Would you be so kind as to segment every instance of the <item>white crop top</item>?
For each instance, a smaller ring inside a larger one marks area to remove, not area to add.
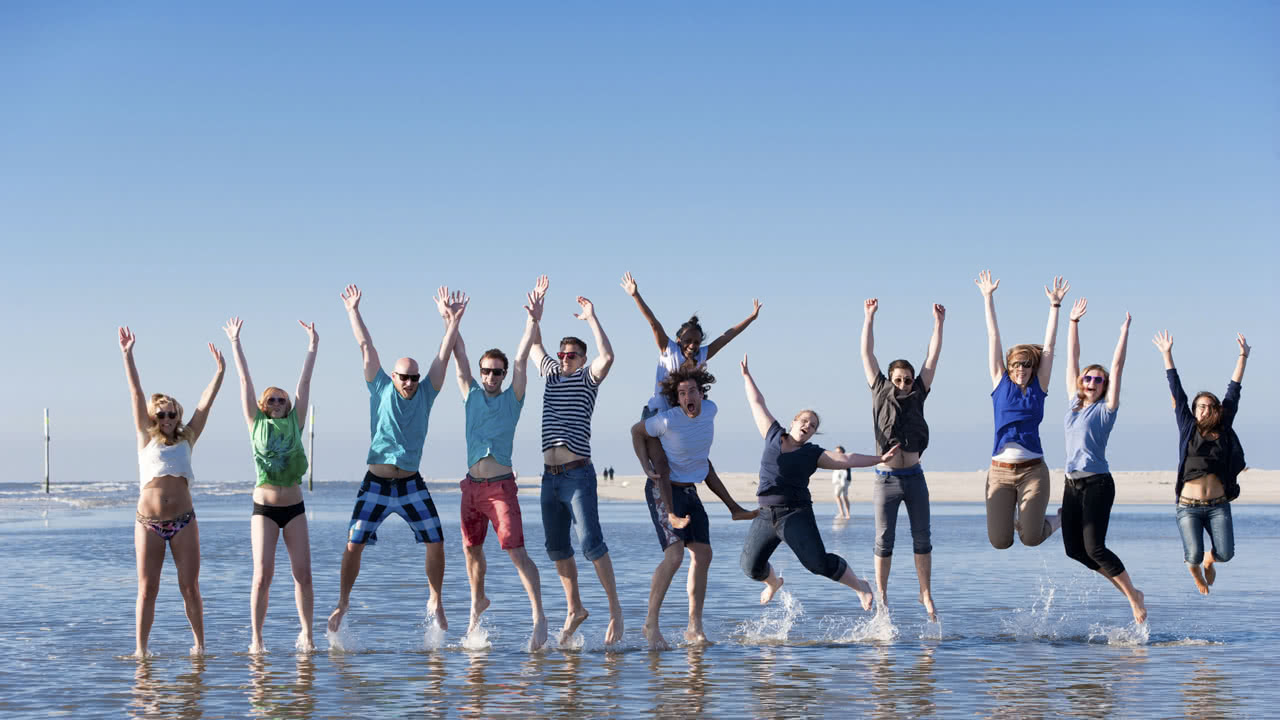
[[[147,445],[140,449],[138,454],[140,474],[140,490],[144,489],[155,477],[170,476],[186,477],[189,487],[194,481],[194,475],[191,465],[191,446],[185,439],[174,445],[166,445],[153,438]]]

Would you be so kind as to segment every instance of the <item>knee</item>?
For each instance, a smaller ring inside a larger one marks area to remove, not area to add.
[[[1224,548],[1220,550],[1216,548],[1213,551],[1213,556],[1216,562],[1226,562],[1230,560],[1234,557],[1234,548]]]
[[[139,577],[138,588],[138,595],[148,602],[154,602],[158,595],[160,578],[158,575],[153,577],[147,576]]]
[[[689,548],[693,563],[699,565],[709,565],[712,560],[713,555],[712,548],[708,545],[700,545]]]
[[[273,577],[273,573],[269,570],[264,572],[260,571],[255,571],[252,585],[254,593],[259,593],[266,592],[270,587]]]
[[[1011,548],[1013,544],[1013,536],[1011,532],[1010,534],[997,536],[995,535],[989,535],[989,541],[993,548],[1000,550]]]
[[[198,578],[191,578],[193,579],[179,581],[179,589],[184,599],[194,599],[199,598],[200,594]]]
[[[310,588],[312,585],[312,576],[310,568],[305,568],[301,569],[295,569],[293,572],[293,578],[296,585],[306,588]]]

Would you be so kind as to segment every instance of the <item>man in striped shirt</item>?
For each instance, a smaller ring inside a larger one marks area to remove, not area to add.
[[[566,594],[567,616],[559,638],[561,646],[565,645],[589,615],[580,598],[577,569],[570,537],[570,526],[575,527],[584,556],[591,561],[608,598],[610,618],[605,640],[607,646],[622,641],[623,619],[612,565],[599,523],[595,471],[590,459],[591,419],[599,384],[604,380],[613,362],[612,348],[595,314],[591,301],[580,296],[576,299],[582,311],[574,316],[587,322],[600,353],[588,366],[586,343],[575,337],[564,337],[555,358],[548,355],[542,345],[540,326],[542,306],[536,308],[532,357],[546,381],[542,421],[542,445],[544,460],[541,494],[541,509],[548,556],[554,561]],[[545,276],[538,279],[538,286],[546,288]]]

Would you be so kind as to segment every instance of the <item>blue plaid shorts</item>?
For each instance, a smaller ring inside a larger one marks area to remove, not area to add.
[[[418,473],[404,479],[385,479],[367,472],[358,493],[349,526],[349,543],[375,545],[377,541],[376,531],[389,512],[397,514],[411,526],[417,543],[434,543],[443,541],[440,520],[422,476]]]

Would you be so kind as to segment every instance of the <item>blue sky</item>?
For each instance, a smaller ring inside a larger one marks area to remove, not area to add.
[[[1243,331],[1257,350],[1246,378],[1238,428],[1252,466],[1276,468],[1275,261],[1280,199],[1280,9],[1273,3],[999,3],[862,5],[850,3],[437,4],[221,3],[16,3],[0,5],[0,233],[9,315],[0,446],[14,480],[41,476],[40,408],[52,408],[58,478],[130,480],[136,467],[115,326],[133,326],[144,388],[174,393],[191,408],[212,370],[204,342],[229,347],[219,327],[233,313],[245,318],[244,342],[256,382],[293,388],[305,345],[296,318],[316,321],[322,338],[312,395],[319,409],[317,465],[321,479],[358,478],[367,446],[367,394],[338,293],[350,281],[366,290],[365,315],[382,358],[431,356],[442,333],[428,298],[443,283],[473,296],[462,330],[471,348],[516,346],[523,295],[539,272],[552,276],[545,335],[587,334],[571,314],[577,293],[591,297],[619,356],[598,402],[593,436],[597,463],[637,473],[626,432],[651,389],[655,351],[647,327],[617,282],[630,269],[657,315],[672,328],[696,310],[712,335],[740,320],[760,297],[761,319],[711,364],[720,381],[709,395],[722,406],[712,458],[721,470],[754,471],[761,447],[746,407],[735,361],[746,351],[771,408],[780,418],[808,406],[823,413],[823,444],[871,448],[870,402],[857,357],[862,299],[879,296],[879,358],[924,358],[932,301],[950,309],[942,358],[928,410],[933,433],[926,469],[978,470],[989,456],[991,423],[981,299],[971,280],[987,266],[1003,281],[996,300],[1006,342],[1040,341],[1048,280],[1062,273],[1091,304],[1082,332],[1085,362],[1108,359],[1125,310],[1135,316],[1121,415],[1108,450],[1114,469],[1172,469],[1177,438],[1152,333],[1168,327],[1187,386],[1223,391]],[[246,432],[235,408],[232,368],[197,456],[197,473],[218,480],[252,479]],[[433,412],[423,471],[440,478],[465,472],[461,401],[448,383]],[[517,469],[537,470],[541,387],[534,382],[516,440]],[[1063,373],[1056,372],[1042,432],[1051,467],[1062,465]]]

